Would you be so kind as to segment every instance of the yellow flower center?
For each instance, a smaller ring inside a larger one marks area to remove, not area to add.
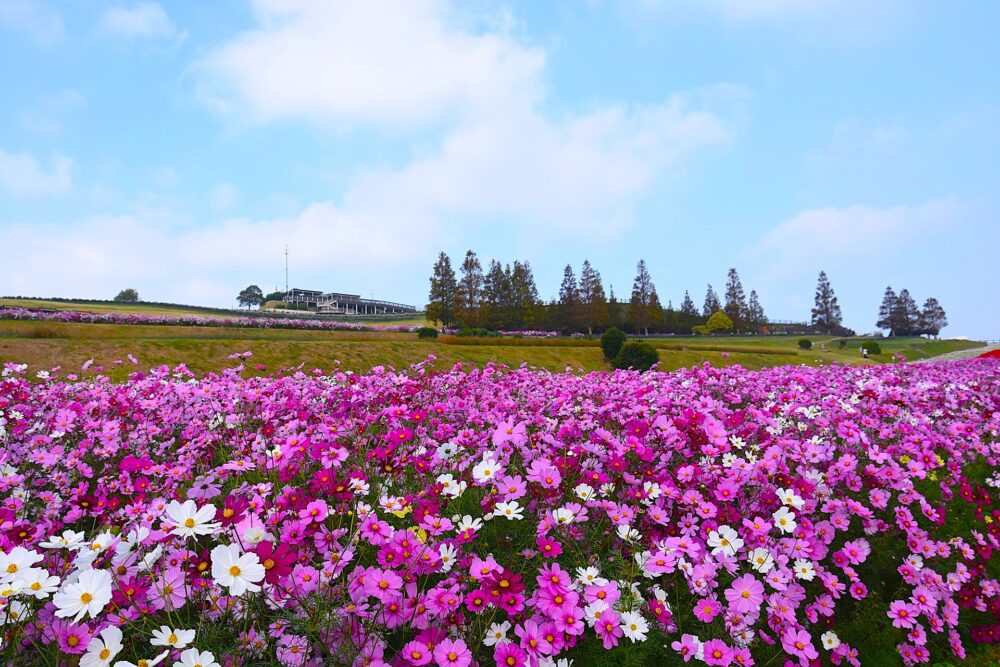
[[[193,528],[196,524],[195,520],[192,518],[187,518],[184,522],[184,526],[187,528]]]
[[[234,565],[229,568],[229,572],[232,577],[236,577],[240,576],[241,572],[241,570],[238,566]]]
[[[93,595],[88,592],[84,592],[80,597],[80,601],[85,604],[89,604],[93,599]]]

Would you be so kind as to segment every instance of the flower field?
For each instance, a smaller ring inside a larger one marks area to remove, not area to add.
[[[0,664],[105,666],[368,665],[465,667],[469,665],[864,665],[993,663],[1000,638],[1000,510],[993,498],[1000,483],[1000,360],[980,359],[944,363],[745,369],[701,366],[676,372],[563,374],[492,366],[437,371],[421,363],[404,372],[378,368],[367,374],[303,372],[244,378],[241,367],[197,378],[183,367],[159,367],[117,384],[89,370],[60,377],[7,363],[0,384]]]

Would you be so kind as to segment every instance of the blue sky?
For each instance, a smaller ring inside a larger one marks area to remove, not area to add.
[[[940,299],[950,318],[949,336],[1000,338],[996,291],[1000,166],[1000,48],[992,31],[1000,19],[998,3],[907,0],[635,0],[578,2],[405,0],[353,3],[318,0],[223,0],[209,3],[0,0],[0,278],[0,294],[108,298],[130,285],[146,299],[227,306],[249,282],[269,290],[284,283],[284,245],[289,244],[293,286],[352,292],[422,305],[436,252],[446,250],[457,264],[470,246],[484,259],[530,260],[543,297],[555,295],[564,265],[590,259],[619,295],[628,295],[637,259],[645,257],[662,300],[678,304],[686,288],[700,306],[708,282],[721,291],[728,267],[737,266],[746,289],[756,288],[768,315],[777,319],[807,318],[818,270],[827,271],[851,328],[871,331],[885,285]]]

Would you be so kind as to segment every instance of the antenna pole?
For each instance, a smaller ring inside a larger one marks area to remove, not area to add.
[[[285,252],[285,258],[286,262],[285,271],[285,291],[287,295],[288,289],[288,246],[286,243]]]

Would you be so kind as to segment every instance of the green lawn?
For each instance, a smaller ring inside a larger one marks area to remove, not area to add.
[[[251,373],[266,373],[303,364],[305,368],[334,369],[337,365],[360,373],[381,365],[403,368],[435,355],[437,368],[460,363],[483,364],[493,361],[515,367],[523,363],[551,370],[599,371],[608,369],[596,339],[574,338],[465,338],[442,336],[436,340],[418,340],[415,334],[384,332],[337,332],[306,330],[58,323],[0,320],[0,362],[29,363],[33,369],[46,369],[59,365],[71,373],[91,357],[117,380],[136,369],[131,363],[114,364],[132,354],[138,359],[141,371],[157,365],[184,363],[197,373],[221,370],[234,364],[227,355],[248,350],[254,353],[248,365]],[[797,338],[779,337],[672,338],[651,340],[659,350],[663,370],[672,370],[706,362],[716,366],[738,364],[751,369],[787,364],[864,363],[857,352],[857,341],[850,342],[843,351],[828,337],[814,337],[814,350],[798,350]],[[910,359],[978,345],[968,341],[929,341],[918,339],[880,341],[885,353],[867,363],[890,361],[892,352],[900,351]]]

